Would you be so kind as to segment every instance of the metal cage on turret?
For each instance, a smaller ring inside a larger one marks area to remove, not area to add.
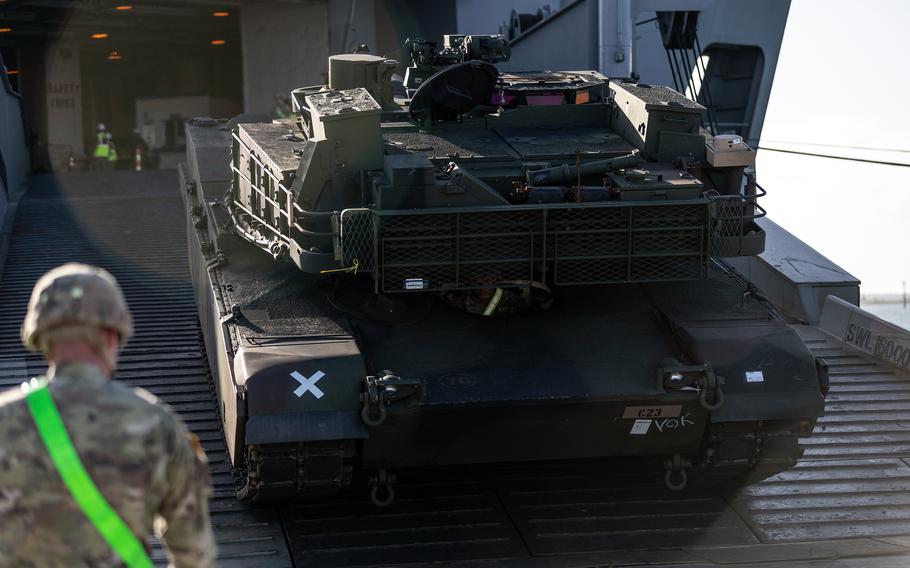
[[[610,202],[589,204],[528,205],[505,208],[482,208],[388,211],[367,208],[347,209],[334,216],[336,259],[345,267],[372,274],[379,292],[388,293],[427,290],[456,290],[525,285],[532,281],[552,280],[555,285],[575,285],[697,280],[706,278],[709,259],[758,254],[764,247],[764,234],[753,221],[765,213],[756,202],[759,195],[713,197],[685,202],[663,203]]]

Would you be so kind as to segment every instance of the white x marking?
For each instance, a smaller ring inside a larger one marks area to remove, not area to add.
[[[311,392],[317,400],[324,396],[324,392],[315,384],[326,375],[322,371],[318,371],[309,378],[294,370],[290,375],[301,384],[293,393],[298,397],[300,397],[307,392]]]

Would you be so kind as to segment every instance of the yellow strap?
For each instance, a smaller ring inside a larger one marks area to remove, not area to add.
[[[352,262],[352,266],[346,268],[334,269],[320,270],[320,274],[337,273],[350,273],[352,272],[356,275],[358,271],[359,265],[358,259],[354,258]]]

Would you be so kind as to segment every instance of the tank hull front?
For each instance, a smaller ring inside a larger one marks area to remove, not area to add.
[[[374,285],[369,275],[307,275],[291,264],[280,262],[231,234],[217,205],[229,172],[211,173],[203,165],[225,158],[216,152],[228,135],[200,137],[193,126],[188,127],[189,166],[181,183],[186,199],[189,254],[202,328],[232,463],[248,474],[244,495],[268,494],[278,498],[346,486],[354,471],[437,465],[652,455],[671,464],[668,470],[725,468],[737,476],[759,465],[760,477],[786,468],[799,456],[796,439],[823,413],[824,401],[813,357],[795,332],[763,303],[750,299],[742,282],[713,267],[702,281],[555,287],[550,307],[507,316],[489,317],[459,311],[435,292],[369,300]],[[702,365],[697,382],[669,386],[667,368]],[[396,389],[382,392],[382,419],[378,421],[369,385],[391,377]]]
[[[670,453],[695,453],[702,444],[709,413],[698,405],[696,397],[690,396],[687,402],[679,398],[664,397],[647,400],[568,402],[556,401],[495,406],[460,405],[441,408],[422,408],[417,412],[392,415],[382,427],[373,429],[363,445],[362,462],[366,468],[528,461],[591,458],[614,456],[664,455]],[[651,419],[631,418],[662,413],[667,416]]]

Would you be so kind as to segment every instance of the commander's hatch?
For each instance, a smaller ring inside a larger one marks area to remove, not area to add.
[[[475,60],[448,66],[430,77],[418,88],[411,101],[409,112],[414,119],[422,122],[428,118],[433,121],[442,120],[454,120],[480,105],[490,105],[499,73],[493,64]]]

